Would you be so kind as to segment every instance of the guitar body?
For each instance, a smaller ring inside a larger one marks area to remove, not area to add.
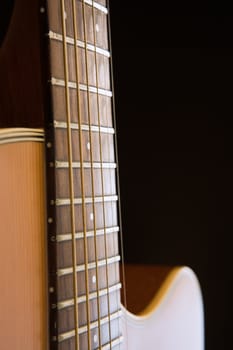
[[[203,310],[199,285],[192,271],[186,268],[176,269],[171,272],[149,305],[139,317],[125,310],[121,303],[120,255],[118,239],[121,228],[118,219],[120,215],[118,192],[117,160],[112,83],[111,78],[111,51],[109,43],[109,11],[105,0],[16,0],[10,25],[0,50],[0,206],[0,265],[2,269],[0,287],[0,342],[3,350],[123,350],[203,350]]]
[[[123,326],[125,342],[124,345],[124,350],[140,350],[144,349],[151,350],[204,350],[204,323],[202,298],[198,281],[193,271],[186,267],[175,268],[170,272],[157,293],[145,309],[140,315],[134,315],[123,308]]]
[[[1,272],[0,293],[1,297],[0,306],[0,334],[1,346],[6,350],[32,350],[39,350],[46,349],[47,343],[47,315],[46,257],[45,214],[45,187],[44,164],[44,147],[43,140],[39,132],[37,136],[31,132],[25,132],[25,130],[0,130],[0,156],[1,170],[0,193],[1,198],[0,205],[1,220],[0,233],[0,260]]]

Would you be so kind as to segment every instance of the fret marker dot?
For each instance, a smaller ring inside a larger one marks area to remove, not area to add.
[[[93,221],[94,219],[94,214],[92,212],[90,215],[90,220]]]
[[[46,8],[42,7],[41,6],[40,11],[41,14],[45,13],[45,9]]]
[[[91,147],[90,146],[90,142],[88,142],[87,144],[87,148],[89,151]]]
[[[95,284],[96,282],[96,278],[95,274],[92,278],[92,283]]]
[[[94,338],[94,343],[97,343],[98,339],[98,337],[95,333]]]
[[[100,28],[98,24],[96,24],[95,29],[96,27],[96,32],[99,32]]]
[[[53,222],[53,218],[49,217],[51,218],[48,218],[48,223],[52,223]]]

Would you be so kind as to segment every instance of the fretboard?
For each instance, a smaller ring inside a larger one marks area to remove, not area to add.
[[[122,342],[121,327],[120,294],[118,236],[119,232],[118,221],[118,199],[116,187],[115,132],[113,123],[112,98],[110,71],[110,50],[108,40],[108,12],[106,1],[76,0],[47,0],[47,9],[40,9],[48,13],[48,30],[47,34],[50,59],[50,71],[49,88],[51,96],[51,105],[47,131],[48,197],[48,231],[49,243],[48,247],[49,269],[50,339],[51,349],[68,350],[99,349],[119,349]]]

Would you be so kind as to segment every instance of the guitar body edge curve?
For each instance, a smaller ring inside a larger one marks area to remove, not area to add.
[[[194,272],[189,268],[184,266],[173,269],[168,276],[157,294],[145,310],[139,315],[134,315],[128,311],[122,306],[123,314],[122,320],[123,324],[124,350],[194,350],[204,350],[204,317],[202,296],[199,283]]]

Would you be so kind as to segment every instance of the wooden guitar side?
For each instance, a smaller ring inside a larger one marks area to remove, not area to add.
[[[45,196],[44,173],[44,147],[43,143],[30,141],[18,142],[16,134],[13,141],[2,144],[7,132],[0,129],[0,167],[1,171],[0,194],[0,214],[1,218],[0,231],[0,261],[1,271],[0,294],[0,336],[1,348],[5,350],[45,350],[47,346],[47,316],[46,253],[45,230]]]

